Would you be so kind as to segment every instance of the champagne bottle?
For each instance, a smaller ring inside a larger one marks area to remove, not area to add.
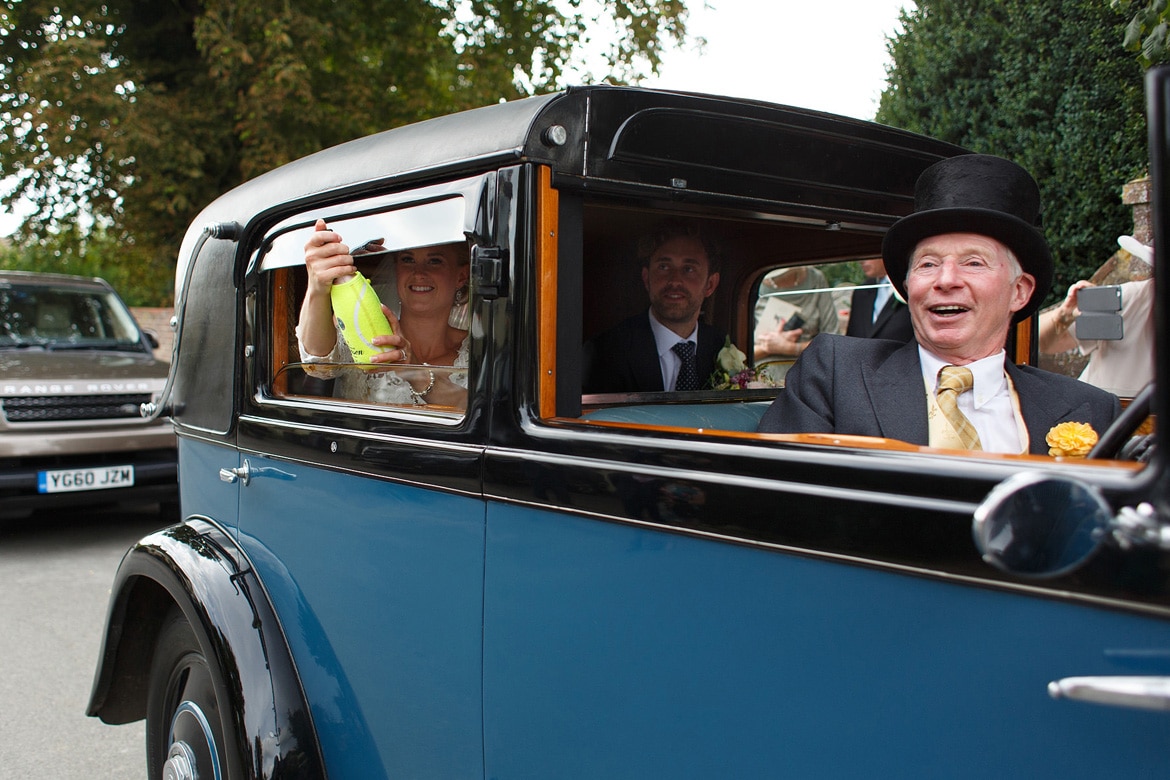
[[[358,271],[351,276],[343,277],[335,281],[330,290],[331,302],[337,328],[347,343],[355,363],[369,363],[373,355],[394,349],[394,347],[379,346],[372,343],[374,337],[393,334],[393,330],[382,309],[379,298],[367,278]]]

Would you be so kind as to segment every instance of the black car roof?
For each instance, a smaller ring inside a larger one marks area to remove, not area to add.
[[[346,194],[365,183],[418,174],[482,170],[516,159],[550,164],[557,186],[607,181],[657,187],[676,198],[679,190],[733,193],[740,198],[775,201],[778,197],[806,207],[828,202],[885,218],[911,211],[913,182],[918,172],[939,159],[963,152],[961,148],[889,127],[809,110],[716,96],[623,87],[593,86],[482,107],[393,129],[325,149],[250,180],[217,199],[199,215],[185,239],[180,257],[186,259],[204,224],[234,221],[244,226],[264,211],[326,193]],[[563,128],[564,143],[556,143],[549,127]]]

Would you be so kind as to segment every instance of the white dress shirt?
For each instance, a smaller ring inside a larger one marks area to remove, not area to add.
[[[685,340],[655,319],[652,310],[649,314],[651,328],[655,339],[663,382],[663,388],[667,391],[674,391],[682,361],[673,350],[674,345],[681,341],[689,341],[695,344],[697,352],[697,335],[698,329],[697,322],[694,329]],[[698,372],[701,385],[707,378],[700,367]],[[714,367],[708,367],[710,372]]]
[[[876,320],[893,293],[893,288],[888,276],[881,278],[880,286],[876,288],[872,316],[872,322],[876,323]]]
[[[995,354],[964,366],[972,371],[974,381],[972,389],[958,397],[958,407],[978,431],[982,451],[1018,454],[1025,451],[1028,442],[1021,440],[1022,421],[1018,416],[1004,369],[1006,353],[1002,350]],[[937,394],[939,372],[944,366],[952,364],[937,357],[919,345],[919,351],[925,387]]]

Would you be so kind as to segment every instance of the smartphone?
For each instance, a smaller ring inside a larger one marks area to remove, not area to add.
[[[1083,288],[1077,292],[1077,307],[1082,311],[1076,321],[1076,338],[1086,340],[1121,340],[1124,336],[1123,320],[1119,312],[1122,305],[1122,292],[1117,284]]]
[[[1119,340],[1124,338],[1124,323],[1120,314],[1108,312],[1096,312],[1091,311],[1083,313],[1076,318],[1076,338],[1084,340]]]
[[[782,331],[789,331],[802,328],[805,323],[800,314],[795,314],[786,321],[782,328]]]
[[[1120,310],[1122,305],[1122,293],[1119,285],[1106,285],[1102,286],[1087,287],[1077,291],[1077,308],[1084,312],[1115,312]]]

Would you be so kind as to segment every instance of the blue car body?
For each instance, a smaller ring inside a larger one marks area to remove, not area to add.
[[[646,303],[621,238],[667,214],[719,221],[737,243],[708,314],[741,344],[749,338],[754,284],[775,266],[872,255],[887,227],[912,208],[913,181],[928,164],[963,150],[896,130],[811,112],[712,97],[600,86],[437,119],[330,149],[247,183],[210,206],[184,242],[178,276],[184,299],[172,379],[184,523],[139,543],[120,570],[89,712],[113,724],[146,717],[170,762],[187,742],[208,742],[216,769],[229,777],[1050,777],[1155,776],[1170,767],[1166,712],[1050,697],[1049,683],[1070,677],[1170,676],[1170,613],[1163,551],[1105,548],[1081,569],[1048,580],[1006,573],[983,562],[971,538],[972,517],[991,489],[1020,472],[1055,474],[1095,486],[1116,509],[1146,501],[1164,511],[1166,481],[1160,452],[1144,463],[949,454],[892,442],[754,434],[757,417],[780,389],[591,396],[581,394],[581,343]],[[448,409],[340,398],[298,357],[293,326],[305,282],[300,247],[318,215],[356,243],[367,227],[398,236],[409,221],[434,240],[465,236],[471,248],[472,314],[466,404]],[[214,721],[192,738],[178,727],[181,700],[158,710],[152,688],[170,689],[156,649],[168,609],[191,625],[192,653],[206,659],[214,695],[190,699]],[[1009,345],[1019,362],[1030,360],[1027,322]]]

